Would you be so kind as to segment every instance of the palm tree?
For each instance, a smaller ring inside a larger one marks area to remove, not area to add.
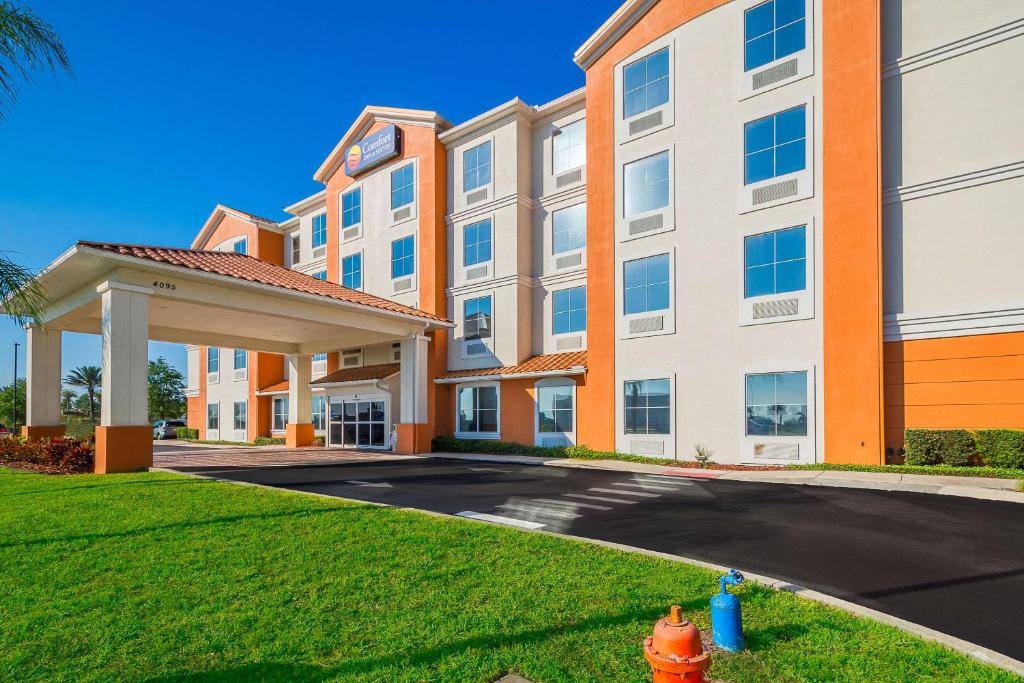
[[[69,413],[71,409],[72,403],[78,396],[78,393],[66,388],[61,390],[61,398],[65,414]]]
[[[12,107],[17,97],[19,81],[32,82],[32,72],[43,69],[55,72],[61,69],[71,75],[70,62],[62,42],[49,24],[41,19],[26,7],[18,7],[8,0],[0,0],[0,121]]]
[[[89,397],[90,417],[90,422],[95,423],[95,395],[97,390],[101,384],[102,377],[101,368],[94,366],[81,366],[71,371],[64,379],[64,384],[83,388]]]
[[[19,325],[25,324],[30,319],[38,322],[43,307],[46,301],[45,293],[38,281],[33,278],[32,272],[9,259],[4,253],[0,252],[0,312],[5,313],[13,317]]]

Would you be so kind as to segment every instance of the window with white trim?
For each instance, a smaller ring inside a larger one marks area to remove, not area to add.
[[[806,371],[786,372],[762,373],[745,375],[745,433],[749,436],[808,436],[808,384]]]
[[[301,245],[299,233],[296,233],[291,236],[291,265],[293,266],[301,262]]]
[[[470,434],[477,435],[486,434],[495,435],[499,432],[498,403],[498,392],[499,388],[497,384],[481,386],[467,386],[459,387],[457,394],[457,431],[461,434]]]
[[[272,414],[272,431],[285,431],[288,421],[288,397],[276,397],[273,399]]]
[[[587,312],[586,285],[554,291],[552,295],[552,333],[556,335],[586,331],[587,325]]]
[[[312,397],[312,413],[311,420],[315,430],[320,431],[326,429],[327,420],[326,419],[326,409],[327,401],[325,396],[321,395],[316,395]]]
[[[671,381],[667,378],[630,381],[624,382],[624,430],[626,434],[655,434],[666,435],[671,433]]]
[[[463,191],[468,192],[491,183],[491,154],[492,146],[491,142],[487,141],[463,152]]]
[[[219,347],[208,347],[207,352],[207,373],[210,375],[215,375],[219,373]]]
[[[362,253],[359,252],[342,258],[342,284],[352,289],[362,289]]]
[[[805,31],[806,11],[806,0],[769,0],[744,12],[744,70],[749,71],[800,51],[806,47],[806,35]]]
[[[247,254],[247,238],[242,238],[234,243],[232,248],[234,253]]]
[[[806,290],[807,255],[806,250],[806,226],[798,226],[744,237],[744,297],[748,298]]]
[[[233,366],[234,370],[241,370],[247,368],[247,351],[244,349],[234,349],[233,356]]]
[[[553,138],[553,173],[557,174],[586,165],[586,137],[585,120],[582,119],[561,127]]]
[[[464,300],[464,336],[466,340],[481,340],[490,338],[492,334],[492,296],[487,296]]]
[[[391,277],[394,279],[413,274],[415,271],[414,246],[414,236],[410,235],[409,236],[396,240],[391,243]]]
[[[327,279],[327,273],[326,269],[321,271],[318,271],[312,274],[312,277],[319,280],[326,281]]]
[[[669,151],[667,150],[627,164],[623,167],[623,196],[624,216],[628,218],[669,206],[670,197],[669,176],[670,158]]]
[[[490,218],[466,225],[463,230],[464,258],[464,266],[469,266],[490,261],[492,250],[492,222]]]
[[[552,236],[553,254],[559,254],[579,250],[586,247],[586,204],[582,203],[554,211],[552,215]]]
[[[807,151],[806,105],[801,105],[746,123],[744,127],[744,184],[748,185],[797,172],[806,169]]]
[[[414,167],[411,162],[391,173],[391,209],[393,210],[412,203],[415,197],[414,178]]]
[[[312,220],[312,248],[316,249],[326,244],[327,234],[327,226],[326,213],[321,213],[314,216]]]
[[[342,229],[361,223],[361,186],[342,194]]]
[[[625,66],[623,70],[623,116],[628,119],[669,102],[670,84],[670,67],[669,50],[667,47]]]
[[[244,401],[239,402],[237,401],[233,403],[233,429],[236,431],[246,431],[247,427],[247,403]]]
[[[207,407],[207,430],[219,430],[219,403],[209,403]]]
[[[538,420],[537,424],[538,432],[542,434],[572,434],[575,430],[575,385],[566,383],[552,386],[548,385],[540,385],[536,386],[537,398]]]
[[[624,314],[629,315],[668,309],[671,301],[670,280],[670,254],[660,254],[653,256],[627,261],[623,265],[623,292]]]

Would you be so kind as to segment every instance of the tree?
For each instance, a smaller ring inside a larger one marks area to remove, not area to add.
[[[0,121],[12,109],[17,97],[19,82],[32,83],[33,72],[43,70],[54,72],[62,70],[70,76],[72,72],[69,59],[62,42],[49,24],[41,19],[26,7],[15,5],[8,0],[0,0]]]
[[[185,412],[185,397],[184,393],[186,384],[184,375],[178,370],[170,365],[165,358],[161,357],[154,361],[150,361],[148,371],[148,396],[150,419],[178,418]]]
[[[10,384],[0,389],[0,422],[8,425],[13,429],[17,427],[24,422],[26,414],[26,379],[23,377],[17,379],[15,392],[15,384]],[[15,393],[17,394],[17,410],[18,424],[12,424],[14,416],[14,407]]]
[[[78,387],[84,389],[89,401],[89,411],[90,421],[95,423],[95,419],[96,397],[102,381],[102,377],[101,368],[94,366],[81,366],[71,371],[64,379],[64,383],[70,386]]]
[[[4,253],[0,252],[0,300],[3,312],[13,317],[18,325],[22,325],[31,320],[38,321],[43,307],[46,301],[45,294],[40,284],[33,277],[32,272],[9,259]]]
[[[79,415],[88,415],[90,412],[90,403],[89,396],[83,393],[79,395],[74,400],[72,408],[75,413]],[[97,394],[97,402],[99,394]],[[95,406],[95,402],[91,405]]]
[[[70,389],[65,388],[61,390],[61,400],[63,412],[66,414],[70,413],[74,401],[78,398],[78,394]]]

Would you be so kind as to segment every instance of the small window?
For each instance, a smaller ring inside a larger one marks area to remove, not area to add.
[[[668,309],[670,305],[670,258],[668,253],[624,262],[624,313],[628,315]]]
[[[575,251],[586,247],[586,204],[578,204],[573,206],[554,211],[552,216],[553,226],[552,244],[554,254]]]
[[[472,434],[486,433],[495,435],[498,431],[498,386],[483,386],[481,387],[460,387],[458,391],[458,429],[460,433]]]
[[[625,216],[629,217],[664,208],[669,205],[669,152],[665,151],[624,165],[623,175],[624,189],[624,206]]]
[[[219,430],[219,403],[210,403],[207,407],[207,429],[212,430]]]
[[[748,374],[745,378],[746,425],[744,430],[748,436],[807,436],[807,371],[774,373]]]
[[[394,362],[400,362],[401,358],[401,342],[394,342],[391,346],[392,354],[392,358]]]
[[[585,120],[579,120],[561,128],[553,138],[553,173],[558,174],[585,165],[586,159],[586,143]]]
[[[312,274],[312,277],[319,280],[326,281],[327,277],[327,273],[326,269]]]
[[[553,292],[552,309],[553,327],[553,334],[562,334],[585,331],[587,327],[587,312],[586,289],[585,285]]]
[[[671,397],[670,393],[671,383],[669,379],[649,379],[651,380],[629,381],[625,382],[624,411],[624,429],[626,434],[669,434],[671,424],[670,417]]]
[[[667,47],[628,65],[623,69],[623,106],[624,118],[631,118],[668,102],[669,98],[669,50]]]
[[[488,141],[463,152],[463,191],[468,192],[479,187],[487,185],[491,182],[491,142]]]
[[[342,284],[347,287],[354,289],[362,289],[362,253],[356,253],[343,258],[342,263]]]
[[[312,397],[312,413],[311,420],[315,431],[321,431],[326,428],[326,400],[324,396],[318,395]]]
[[[806,131],[805,104],[746,124],[744,130],[745,172],[745,184],[751,184],[803,170],[806,166]]]
[[[414,170],[413,165],[411,163],[391,173],[391,208],[396,209],[412,203],[415,195],[414,184]]]
[[[463,232],[464,240],[464,265],[467,266],[490,261],[492,250],[492,222],[490,218],[466,225]]]
[[[466,340],[480,340],[492,337],[492,296],[487,296],[464,300],[464,336]]]
[[[300,235],[296,233],[291,236],[291,263],[293,266],[301,262],[301,248]]]
[[[242,238],[234,243],[233,248],[234,253],[247,254],[247,238]]]
[[[361,188],[356,188],[342,195],[342,229],[361,223]]]
[[[322,246],[326,243],[327,233],[327,228],[326,213],[322,213],[314,216],[312,222],[312,248],[316,249]]]
[[[247,369],[247,351],[243,349],[234,349],[233,360],[233,366],[234,370]]]
[[[410,236],[396,240],[391,243],[391,276],[393,279],[411,275],[415,272],[414,262],[414,236]]]
[[[744,59],[745,71],[749,71],[799,51],[805,48],[805,27],[806,17],[805,0],[770,0],[746,11],[744,15]]]
[[[233,402],[233,429],[236,431],[245,431],[247,428],[247,402]]]
[[[273,399],[272,431],[285,431],[288,421],[288,397],[277,397]]]
[[[557,386],[537,386],[538,428],[539,433],[561,433],[566,434],[574,432],[574,387],[570,385],[561,385]]]
[[[745,298],[801,291],[806,288],[806,226],[791,228],[744,237],[744,294]]]
[[[219,373],[219,348],[215,347],[208,347],[207,352],[207,374],[215,374]]]

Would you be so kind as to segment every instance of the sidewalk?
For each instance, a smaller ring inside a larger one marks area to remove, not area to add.
[[[434,453],[430,456],[466,460],[527,464],[560,467],[597,469],[698,478],[814,486],[838,487],[937,494],[988,500],[1024,503],[1024,492],[1015,491],[1018,480],[978,477],[961,477],[913,474],[798,470],[746,471],[701,469],[647,464],[613,460],[587,460],[508,455],[449,453]]]

